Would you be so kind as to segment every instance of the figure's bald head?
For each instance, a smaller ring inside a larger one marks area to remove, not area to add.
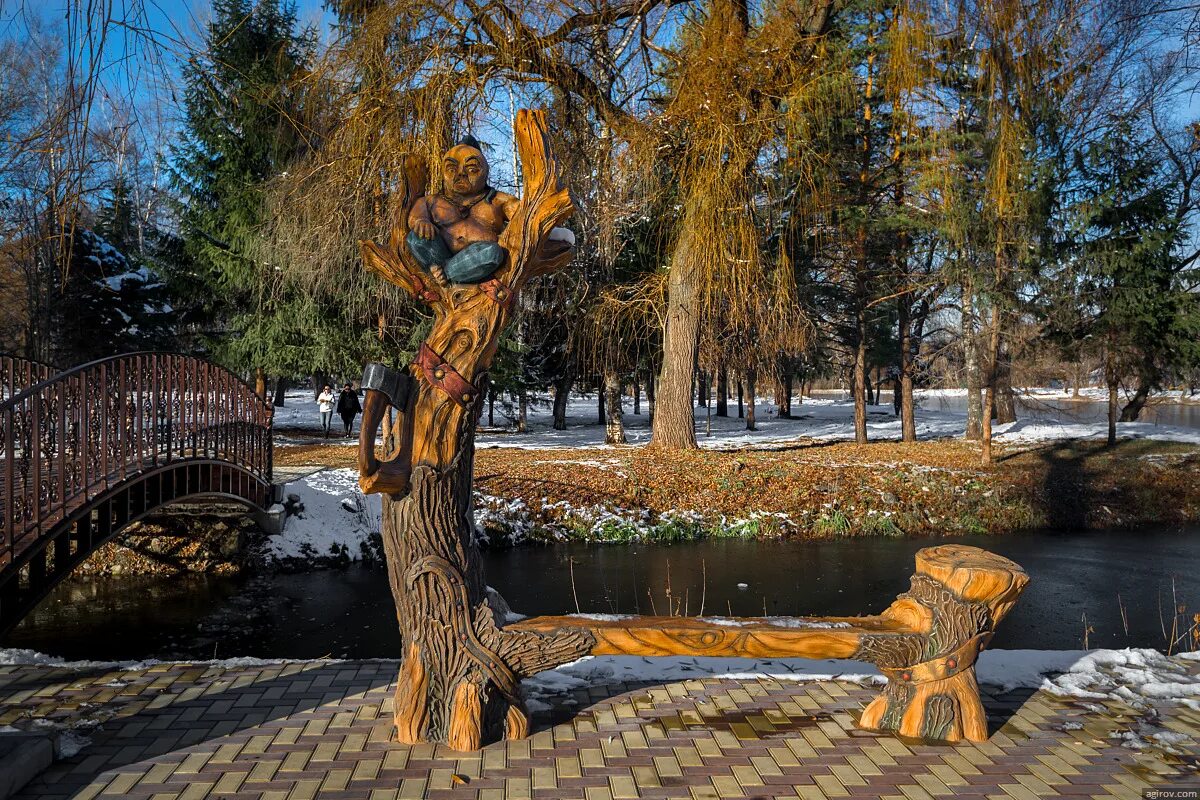
[[[445,192],[452,195],[467,196],[478,194],[486,189],[489,173],[489,166],[486,158],[478,147],[464,143],[453,146],[443,157],[443,183]]]

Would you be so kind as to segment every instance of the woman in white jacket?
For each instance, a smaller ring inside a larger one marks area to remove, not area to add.
[[[321,422],[321,426],[326,438],[328,438],[330,430],[330,426],[333,413],[333,404],[335,400],[331,385],[325,385],[322,392],[317,399],[319,407]]]

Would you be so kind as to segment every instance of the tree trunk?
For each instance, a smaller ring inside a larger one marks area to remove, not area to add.
[[[1121,411],[1120,418],[1120,422],[1133,422],[1137,421],[1146,404],[1151,388],[1151,384],[1143,376],[1139,376],[1139,383],[1136,391],[1134,395]]]
[[[1118,404],[1118,392],[1119,381],[1115,377],[1114,371],[1109,368],[1107,377],[1108,399],[1107,415],[1108,425],[1107,442],[1108,446],[1116,445],[1117,439]]]
[[[744,398],[743,383],[740,377],[737,383],[737,395],[738,417],[740,419],[744,417]]]
[[[265,370],[261,367],[255,367],[255,394],[265,403],[267,394],[267,382]]]
[[[989,332],[989,342],[987,355],[986,381],[982,419],[982,447],[981,458],[983,466],[989,466],[993,463],[992,444],[992,419],[996,398],[998,364],[1000,357],[1001,332],[1000,328],[1001,322],[999,308],[993,304]]]
[[[747,406],[746,409],[746,429],[751,431],[756,430],[755,408],[756,404],[756,370],[750,369],[745,373],[746,381]]]
[[[518,433],[526,433],[528,430],[528,393],[526,389],[522,388],[519,393],[518,402],[518,420],[517,429]]]
[[[599,425],[605,425],[607,421],[607,417],[605,391],[604,376],[599,376],[596,383],[597,395],[597,420]]]
[[[566,419],[567,408],[571,389],[574,383],[575,370],[570,366],[555,384],[555,394],[553,408],[553,430],[566,430],[567,426]]]
[[[641,388],[639,380],[640,376],[640,370],[635,370],[633,374],[632,394],[633,404],[633,415],[640,415]]]
[[[728,417],[728,398],[729,390],[727,369],[723,363],[718,367],[717,378],[717,389],[716,416]]]
[[[902,442],[916,442],[915,423],[915,408],[913,394],[913,379],[914,359],[912,349],[913,340],[912,333],[910,301],[908,296],[901,298],[900,329],[900,366],[898,380],[900,396],[900,413],[902,425]]]
[[[653,425],[656,409],[656,378],[652,369],[648,374],[646,386],[648,412],[649,422]]]
[[[700,407],[707,407],[709,404],[709,396],[710,392],[709,383],[709,373],[705,370],[698,370],[698,376],[697,405]]]
[[[852,379],[853,389],[855,438],[856,443],[863,444],[867,443],[867,385],[866,352],[867,348],[865,319],[861,312],[858,316],[858,339],[855,349],[855,359]]]
[[[783,377],[783,403],[781,406],[780,416],[784,418],[791,419],[793,385],[794,379],[792,374],[789,372]]]
[[[359,443],[360,486],[365,493],[384,493],[382,537],[404,650],[393,706],[396,735],[400,743],[442,742],[457,750],[473,750],[499,735],[516,738],[528,735],[528,717],[519,691],[519,679],[589,653],[595,640],[589,633],[531,637],[527,632],[506,632],[487,598],[471,512],[475,425],[488,387],[486,374],[512,312],[512,300],[531,278],[563,268],[573,256],[571,247],[547,241],[550,231],[573,211],[550,150],[544,112],[520,111],[516,121],[516,138],[525,177],[525,195],[499,240],[509,256],[488,286],[425,284],[424,272],[404,246],[408,211],[424,191],[428,179],[423,159],[409,159],[403,186],[405,200],[388,245],[362,244],[367,268],[434,306],[434,323],[410,370],[399,419],[399,444],[385,461],[376,460],[374,441],[383,410],[393,397],[368,389]]]
[[[284,407],[286,400],[286,393],[288,386],[288,379],[281,377],[276,381],[273,403],[274,407]]]
[[[605,444],[625,444],[627,440],[624,432],[622,414],[623,410],[622,406],[621,385],[619,377],[614,370],[605,371],[604,379],[607,410]]]
[[[983,413],[980,395],[983,384],[979,361],[978,344],[974,332],[972,301],[969,286],[964,291],[964,311],[962,319],[962,338],[964,349],[964,362],[966,374],[966,397],[967,417],[965,439],[977,440],[982,437],[982,417]]]
[[[1011,359],[1006,348],[1002,348],[1000,353],[996,379],[996,404],[995,408],[996,422],[1002,424],[1015,422],[1017,418],[1015,396],[1011,383]]]
[[[317,371],[312,373],[311,377],[314,401],[320,395],[327,380],[327,374],[322,371]]]
[[[496,392],[494,388],[489,388],[488,395],[488,423],[489,427],[494,427],[495,423],[494,418],[494,412],[496,397]]]
[[[696,259],[691,258],[691,230],[685,225],[673,253],[668,278],[667,306],[663,334],[663,361],[657,389],[657,400],[652,425],[652,445],[671,450],[697,449],[691,389],[699,342],[699,317],[701,309],[700,284],[700,268]]]

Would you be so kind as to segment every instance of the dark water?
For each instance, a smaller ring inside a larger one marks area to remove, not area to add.
[[[393,607],[383,570],[357,567],[344,570],[225,579],[208,577],[75,579],[64,584],[2,643],[75,659],[274,657],[394,657],[400,652]],[[581,612],[668,613],[667,585],[680,611],[706,615],[848,615],[879,612],[907,586],[915,552],[935,540],[864,539],[826,542],[765,542],[725,540],[674,546],[565,546],[531,547],[486,554],[487,577],[515,609],[529,614],[571,613]],[[1174,608],[1185,605],[1187,621],[1200,609],[1200,529],[1131,532],[1053,533],[943,539],[985,547],[1015,560],[1031,574],[1031,586],[998,632],[995,647],[1065,649],[1082,647],[1085,625],[1091,628],[1087,644],[1092,647],[1165,646]]]

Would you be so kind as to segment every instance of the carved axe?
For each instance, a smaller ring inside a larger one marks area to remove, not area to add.
[[[407,434],[412,422],[406,417],[398,452],[392,460],[380,464],[375,455],[375,440],[381,423],[389,405],[403,413],[407,412],[415,381],[411,376],[403,372],[391,369],[380,363],[368,363],[364,369],[361,385],[366,391],[359,440],[358,466],[360,474],[360,486],[365,493],[399,493],[406,490],[411,469],[408,459],[410,455],[411,443]]]

